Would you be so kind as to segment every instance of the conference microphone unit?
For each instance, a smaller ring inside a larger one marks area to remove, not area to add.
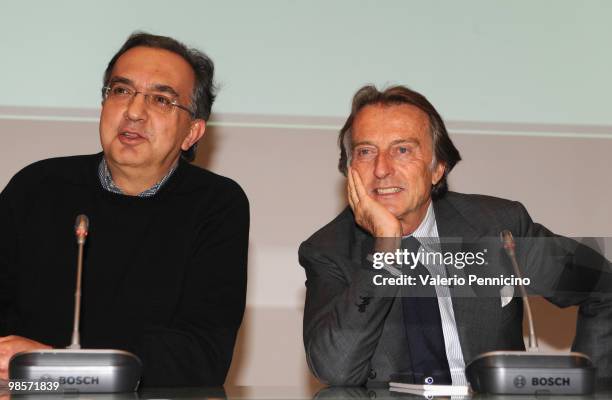
[[[75,295],[74,320],[71,345],[64,349],[37,350],[17,353],[9,360],[9,378],[11,382],[21,382],[20,389],[13,392],[39,392],[50,393],[54,391],[72,393],[108,393],[131,392],[136,391],[141,377],[142,363],[137,356],[127,351],[107,349],[81,349],[79,330],[80,321],[81,289],[84,247],[89,228],[89,221],[86,215],[81,214],[76,218],[75,231],[78,246],[77,275]]]
[[[473,391],[480,393],[515,395],[549,395],[583,395],[592,394],[595,389],[596,369],[589,357],[584,354],[575,352],[557,352],[539,351],[531,309],[525,287],[518,285],[521,295],[529,326],[529,345],[527,351],[494,351],[485,353],[478,356],[466,366],[466,376]],[[510,231],[504,230],[501,234],[502,243],[507,254],[511,261],[515,275],[521,279],[522,275],[516,257],[514,240]]]

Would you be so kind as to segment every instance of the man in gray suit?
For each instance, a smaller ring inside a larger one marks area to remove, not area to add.
[[[612,306],[609,262],[589,248],[569,239],[557,236],[533,221],[521,203],[492,197],[448,192],[446,178],[460,158],[439,114],[424,96],[404,87],[393,87],[381,92],[370,85],[358,90],[353,100],[352,111],[340,133],[339,142],[341,150],[339,169],[346,176],[349,207],[300,246],[299,259],[306,272],[307,288],[304,316],[304,342],[309,368],[320,381],[333,385],[374,385],[392,381],[394,374],[403,374],[416,382],[467,384],[464,367],[478,355],[487,351],[524,349],[522,330],[523,307],[513,284],[478,288],[477,284],[469,288],[473,295],[457,294],[466,288],[448,284],[429,288],[429,296],[414,297],[411,293],[417,289],[407,285],[375,284],[403,273],[400,265],[385,264],[381,270],[373,268],[372,255],[409,248],[415,252],[432,249],[455,251],[466,250],[485,238],[498,237],[501,231],[509,229],[516,238],[531,238],[517,252],[521,264],[532,279],[532,287],[542,292],[552,302],[562,307],[579,304],[578,329],[573,349],[588,354],[598,368],[598,378],[603,379],[612,377]],[[483,275],[497,276],[508,271],[508,263],[498,241],[490,247],[487,266],[479,270]],[[415,269],[426,276],[467,276],[469,269],[442,267],[433,262]],[[541,239],[546,238],[544,247],[533,243]],[[454,243],[446,243],[445,238],[460,238]],[[552,250],[554,258],[544,254]]]

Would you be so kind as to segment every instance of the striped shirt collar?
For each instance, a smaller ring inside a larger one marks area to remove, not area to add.
[[[106,162],[105,157],[102,157],[98,167],[98,173],[101,185],[107,191],[117,194],[124,194],[120,188],[114,182],[110,171]],[[144,198],[154,196],[173,174],[178,166],[178,162],[176,162],[166,175],[158,182],[148,189],[135,196]]]
[[[413,236],[419,239],[438,238],[438,233],[436,223],[435,215],[433,205],[433,201],[430,201],[425,217],[417,228],[413,233],[407,236]]]

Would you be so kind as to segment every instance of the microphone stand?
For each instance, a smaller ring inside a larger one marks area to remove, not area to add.
[[[88,233],[89,220],[83,213],[76,218],[75,231],[77,239],[78,250],[77,269],[77,273],[75,295],[75,306],[73,324],[73,330],[71,344],[66,348],[71,349],[81,349],[80,340],[80,320],[81,298],[82,273],[83,265],[84,244]]]
[[[473,392],[508,395],[528,394],[532,395],[543,394],[576,394],[580,395],[591,394],[595,391],[595,377],[596,369],[588,356],[577,352],[539,351],[531,309],[527,293],[523,285],[518,285],[526,312],[529,328],[529,345],[527,351],[491,351],[477,356],[466,367],[466,375]],[[516,257],[515,244],[511,231],[505,230],[500,234],[503,245],[511,261],[516,277],[523,278]]]
[[[29,385],[26,391],[22,390],[18,393],[37,393],[44,389],[52,388],[60,393],[62,390],[81,393],[110,393],[135,392],[141,379],[142,363],[137,356],[127,351],[108,349],[81,349],[79,328],[80,324],[81,300],[81,290],[84,248],[89,226],[88,217],[82,214],[77,217],[75,225],[75,231],[78,247],[77,272],[73,328],[71,344],[65,349],[58,349],[29,351],[17,353],[9,360],[9,379],[14,380],[42,383],[38,385]]]

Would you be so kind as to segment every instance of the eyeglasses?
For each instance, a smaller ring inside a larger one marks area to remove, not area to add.
[[[145,103],[152,109],[161,113],[166,114],[172,112],[173,108],[176,107],[189,113],[192,118],[196,118],[194,112],[188,108],[179,104],[177,100],[162,94],[154,93],[146,93],[139,91],[137,91],[123,84],[116,83],[102,88],[102,92],[104,100],[119,103],[127,103],[134,99],[136,95],[140,93],[144,96]]]

